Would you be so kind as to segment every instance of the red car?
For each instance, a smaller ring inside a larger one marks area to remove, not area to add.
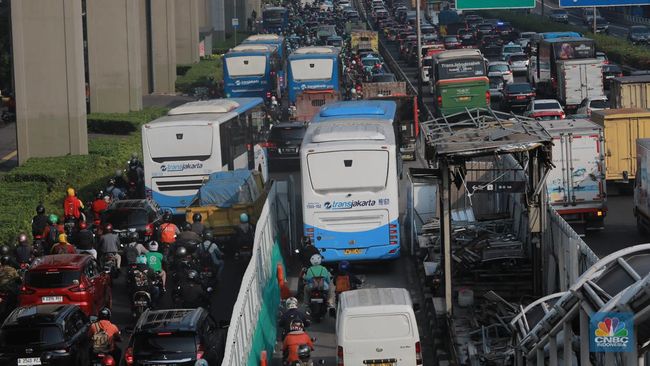
[[[19,295],[20,306],[47,304],[76,304],[88,315],[95,315],[104,307],[111,307],[112,299],[110,275],[101,269],[92,256],[83,254],[60,254],[56,255],[47,255],[35,260],[25,276],[24,282]]]

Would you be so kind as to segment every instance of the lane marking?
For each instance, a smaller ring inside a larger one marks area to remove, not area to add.
[[[11,159],[16,156],[17,156],[17,150],[15,150],[1,158],[0,161],[3,162],[7,161]]]

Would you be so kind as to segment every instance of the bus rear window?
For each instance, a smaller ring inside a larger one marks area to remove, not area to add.
[[[453,60],[440,62],[438,65],[438,79],[442,80],[458,78],[463,78],[481,76],[485,76],[485,69],[483,59],[469,59],[467,60]]]
[[[263,76],[266,74],[266,63],[267,57],[262,55],[251,56],[234,56],[226,57],[226,65],[229,77]]]
[[[309,154],[307,159],[312,188],[316,191],[375,191],[383,189],[387,183],[389,163],[389,151],[369,150],[352,150],[348,151],[335,151]]]
[[[310,59],[292,60],[290,65],[293,78],[294,81],[326,80],[331,80],[333,72],[334,60],[330,58],[326,59]]]

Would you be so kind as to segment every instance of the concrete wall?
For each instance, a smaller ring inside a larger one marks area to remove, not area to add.
[[[139,24],[140,30],[140,50],[141,72],[140,72],[142,80],[141,84],[142,86],[142,95],[149,95],[153,90],[151,85],[153,80],[150,79],[150,73],[152,72],[151,57],[151,51],[149,41],[150,36],[149,29],[150,18],[149,15],[149,8],[150,0],[137,0],[139,7],[139,12],[140,20]]]
[[[142,109],[142,79],[140,23],[140,1],[128,0],[92,0],[87,2],[87,25],[88,59],[90,91],[90,107],[92,112],[109,113],[113,112],[122,113]]]
[[[199,13],[198,0],[175,0],[175,7],[176,47],[176,60],[178,64],[189,64],[199,62]]]
[[[212,18],[212,4],[213,0],[198,0],[199,27],[200,31],[203,32],[211,31],[213,29]]]
[[[20,165],[30,157],[61,156],[71,154],[88,154],[86,119],[82,18],[81,0],[18,0],[11,3],[15,87],[17,106],[17,132],[18,160]]]
[[[214,33],[217,40],[224,40],[225,38],[225,2],[224,0],[208,0],[212,2],[211,7],[212,19],[211,19],[214,30]]]
[[[176,69],[176,47],[175,24],[175,0],[151,0],[151,30],[152,46],[153,88],[153,93],[175,93]]]

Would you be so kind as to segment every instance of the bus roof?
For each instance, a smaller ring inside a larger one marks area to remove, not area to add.
[[[577,32],[567,31],[569,32],[548,32],[540,33],[542,39],[548,39],[568,37],[582,37],[582,34],[581,34]]]
[[[193,122],[208,123],[220,123],[251,109],[264,104],[263,98],[255,98],[227,98],[190,102],[170,110],[168,114],[144,125],[146,128],[167,126],[178,124],[188,124]]]
[[[307,144],[336,143],[341,143],[355,141],[375,144],[390,145],[395,145],[395,138],[392,125],[382,121],[367,119],[361,119],[351,123],[348,121],[332,121],[331,123],[317,124],[310,124],[304,138],[303,150]]]
[[[338,50],[334,47],[328,46],[308,46],[310,47],[305,47],[299,48],[292,52],[292,55],[296,55],[317,54],[338,54]]]
[[[269,41],[275,41],[279,42],[283,40],[284,38],[285,37],[275,34],[256,34],[250,36],[245,39],[242,43],[252,42]]]
[[[263,44],[247,43],[243,43],[230,49],[229,53],[232,52],[272,52],[276,50],[277,46],[273,44]]]
[[[457,49],[455,50],[448,50],[434,55],[434,58],[441,60],[450,59],[461,57],[475,57],[477,56],[482,58],[483,56],[479,49]]]
[[[569,42],[574,41],[579,42],[592,41],[592,39],[581,37],[560,37],[556,38],[544,39],[543,41],[547,43],[554,43]]]
[[[365,101],[345,101],[328,104],[322,107],[319,113],[313,117],[312,122],[320,122],[336,120],[359,118],[359,117],[374,118],[393,121],[396,113],[396,102],[387,100],[369,100]]]
[[[266,6],[263,10],[263,11],[272,10],[282,10],[286,11],[287,9],[285,7],[277,6]]]

